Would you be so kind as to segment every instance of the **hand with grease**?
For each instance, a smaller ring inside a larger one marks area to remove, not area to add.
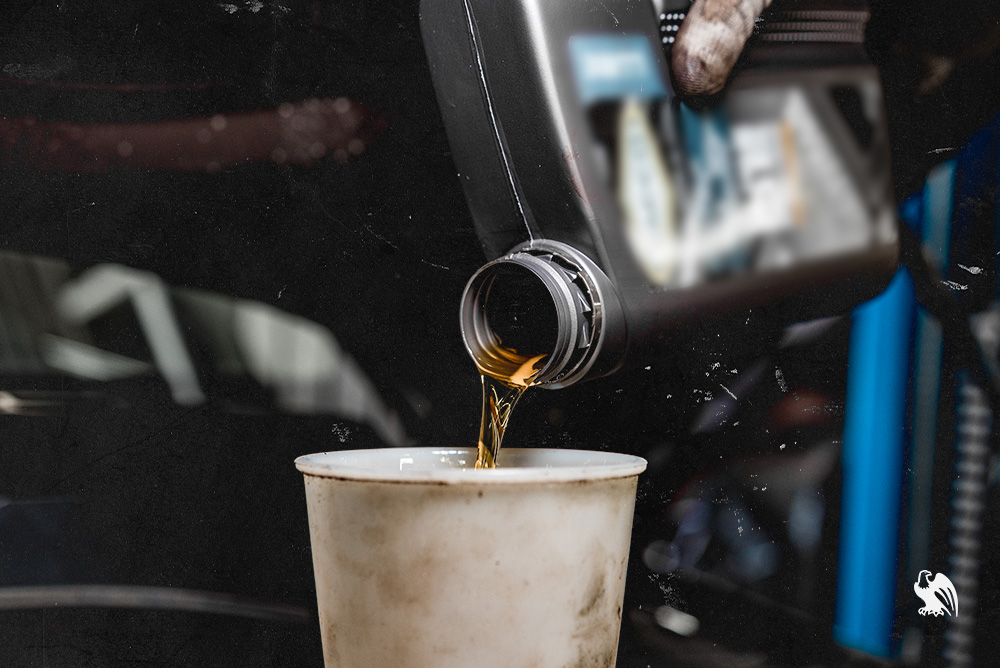
[[[681,94],[697,97],[714,95],[723,89],[731,71],[753,31],[757,18],[771,4],[771,0],[697,0],[688,11],[672,50],[672,69]]]

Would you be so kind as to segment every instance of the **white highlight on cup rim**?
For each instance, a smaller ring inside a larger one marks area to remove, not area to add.
[[[445,448],[424,447],[337,451],[304,455],[295,460],[296,467],[305,475],[361,481],[376,481],[394,483],[451,484],[512,484],[601,480],[634,476],[645,470],[647,462],[640,457],[610,452],[563,449],[523,448],[505,448],[501,450],[497,468],[476,470],[474,466],[477,456],[476,448]]]

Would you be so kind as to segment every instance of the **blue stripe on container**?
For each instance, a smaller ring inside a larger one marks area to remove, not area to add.
[[[915,297],[911,278],[906,270],[899,271],[883,294],[855,309],[852,316],[842,461],[843,477],[834,637],[838,643],[879,657],[891,657],[895,602],[899,520],[905,456],[906,403],[912,332],[915,312]]]

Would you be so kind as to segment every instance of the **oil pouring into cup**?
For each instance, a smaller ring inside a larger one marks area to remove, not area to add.
[[[512,373],[496,376],[490,375],[487,371],[480,369],[483,389],[481,425],[478,446],[478,452],[475,469],[495,467],[506,428],[517,402],[531,383],[538,370],[538,366],[546,355],[540,355],[529,357],[519,355],[514,351],[504,349]]]

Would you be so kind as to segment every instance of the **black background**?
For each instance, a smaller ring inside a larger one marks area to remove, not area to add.
[[[0,164],[0,247],[65,258],[78,267],[112,261],[158,273],[169,282],[261,301],[326,325],[371,376],[421,445],[471,445],[478,429],[479,380],[458,336],[457,309],[463,285],[483,260],[455,174],[423,51],[416,2],[267,2],[257,13],[237,0],[233,14],[212,2],[65,2],[8,2],[0,22],[0,64],[57,63],[63,80],[99,82],[215,81],[225,85],[211,93],[131,94],[27,87],[7,80],[0,85],[0,115],[87,122],[152,120],[275,107],[283,101],[345,94],[388,116],[390,125],[365,154],[342,165],[326,159],[310,167],[240,166],[215,174],[120,171],[90,175],[41,174],[9,158]],[[0,417],[0,495],[15,500],[63,499],[72,503],[71,529],[58,537],[54,548],[67,569],[56,580],[184,587],[226,592],[315,609],[304,494],[292,459],[309,452],[380,445],[367,427],[331,418],[231,413],[214,404],[193,408],[175,406],[160,381],[117,383],[99,398],[75,403],[59,418]],[[706,330],[694,350],[649,361],[649,367],[562,391],[528,393],[507,438],[514,444],[610,449],[649,456],[651,466],[640,490],[633,557],[662,530],[665,503],[689,477],[726,459],[771,450],[785,435],[766,433],[767,417],[751,409],[743,428],[710,442],[686,435],[704,393],[725,369],[747,365],[758,354]],[[318,666],[322,663],[318,627],[184,613],[84,609],[0,612],[0,666]],[[955,52],[983,18],[972,3],[951,3],[947,22],[934,4],[886,3],[873,21],[872,40],[886,74],[898,191],[915,189],[927,165],[949,154],[928,154],[931,148],[955,146],[997,108],[996,57],[963,66],[946,89],[913,103],[920,67],[889,42]],[[813,349],[778,360],[791,387],[808,387],[841,406],[846,362],[846,324]],[[636,564],[631,569],[627,607],[686,602]],[[648,666],[658,661],[658,650],[626,619],[619,665]],[[730,640],[755,638],[754,620],[737,615],[719,635]],[[827,638],[815,631],[795,641],[819,653]],[[47,574],[28,568],[20,584],[36,583]],[[762,390],[763,406],[779,397],[777,386]],[[834,437],[840,427],[836,417],[818,429]],[[816,604],[830,608],[829,591]]]

